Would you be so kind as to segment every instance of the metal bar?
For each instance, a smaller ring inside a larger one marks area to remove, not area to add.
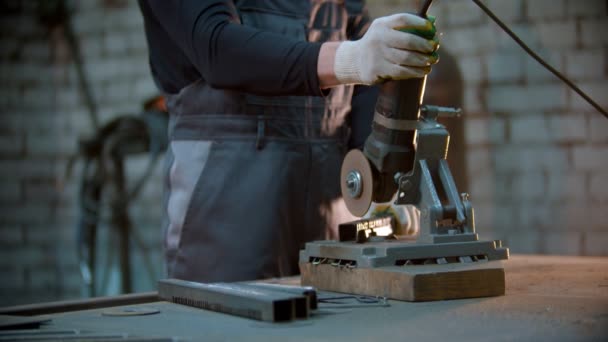
[[[118,306],[149,303],[159,301],[158,292],[147,292],[143,293],[131,294],[109,297],[103,297],[88,299],[63,301],[15,306],[0,308],[0,315],[28,316],[49,314],[102,308]]]
[[[282,292],[289,293],[296,295],[301,295],[307,298],[307,309],[312,310],[318,309],[316,288],[309,286],[299,286],[279,284],[259,282],[245,282],[244,284],[265,289]]]
[[[441,182],[450,204],[455,207],[456,211],[456,215],[457,219],[460,223],[465,222],[466,218],[464,213],[464,209],[457,189],[453,178],[448,165],[447,160],[441,159],[439,162],[439,166],[438,171]]]
[[[259,320],[275,322],[295,319],[296,298],[306,298],[283,292],[270,291],[240,284],[232,283],[199,283],[175,279],[164,279],[159,281],[159,295],[162,299],[176,303],[200,308]]]

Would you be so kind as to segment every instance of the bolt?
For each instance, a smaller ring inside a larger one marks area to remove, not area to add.
[[[461,199],[463,202],[468,201],[469,201],[470,197],[470,194],[465,192],[460,194]]]
[[[348,194],[351,198],[355,198],[360,196],[362,191],[361,181],[361,175],[358,171],[352,170],[347,174],[346,179],[346,187],[348,190]]]

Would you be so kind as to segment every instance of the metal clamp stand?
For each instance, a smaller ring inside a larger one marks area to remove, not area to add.
[[[458,192],[446,159],[449,141],[449,134],[443,125],[439,124],[435,119],[439,116],[457,116],[461,113],[459,109],[431,106],[423,106],[422,111],[422,118],[417,124],[418,139],[413,171],[397,177],[398,187],[398,194],[395,204],[414,204],[420,211],[420,234],[416,242],[421,243],[432,243],[477,241],[478,237],[475,231],[475,224],[473,208],[466,193],[460,194]]]
[[[318,241],[307,243],[305,249],[300,252],[300,267],[302,275],[302,284],[309,285],[325,290],[366,295],[384,296],[395,299],[413,301],[479,297],[502,295],[505,287],[504,270],[500,261],[508,258],[508,249],[503,247],[500,241],[479,241],[476,233],[473,208],[466,194],[459,194],[446,160],[449,141],[449,135],[445,127],[437,122],[436,118],[441,115],[458,115],[460,110],[431,106],[423,106],[421,119],[406,123],[416,128],[415,154],[412,170],[404,174],[398,173],[393,177],[397,190],[396,205],[414,204],[421,212],[419,233],[414,241],[409,240],[361,241],[352,237],[357,236],[359,221],[343,225],[350,238],[340,236],[340,241]],[[347,155],[342,171],[343,193],[351,197],[352,207],[361,213],[368,209],[372,195],[372,184],[383,189],[390,189],[387,175],[373,177],[375,170],[359,150]]]

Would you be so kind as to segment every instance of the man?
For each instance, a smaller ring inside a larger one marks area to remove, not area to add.
[[[437,42],[396,30],[400,28],[432,29],[431,22],[412,15],[400,14],[377,19],[370,25],[362,1],[326,0],[297,1],[289,0],[260,1],[196,0],[182,1],[140,0],[150,52],[150,64],[156,84],[166,94],[168,110],[171,114],[166,206],[167,214],[165,246],[169,276],[194,281],[233,281],[291,275],[298,273],[298,254],[305,242],[324,238],[332,213],[332,201],[339,197],[339,170],[349,136],[348,118],[354,85],[370,85],[388,79],[401,79],[426,75],[436,60],[431,54],[439,47]]]

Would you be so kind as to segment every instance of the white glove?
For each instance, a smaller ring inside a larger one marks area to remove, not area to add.
[[[407,29],[430,30],[435,29],[430,21],[411,14],[396,14],[390,16],[382,17],[373,21],[365,35],[358,41],[345,41],[340,44],[336,52],[334,67],[334,71],[339,82],[343,84],[376,84],[388,79],[398,80],[410,78],[421,77],[429,73],[433,64],[437,62],[437,57],[432,54],[438,47],[437,41],[428,40],[411,33],[398,31],[398,29]]]

